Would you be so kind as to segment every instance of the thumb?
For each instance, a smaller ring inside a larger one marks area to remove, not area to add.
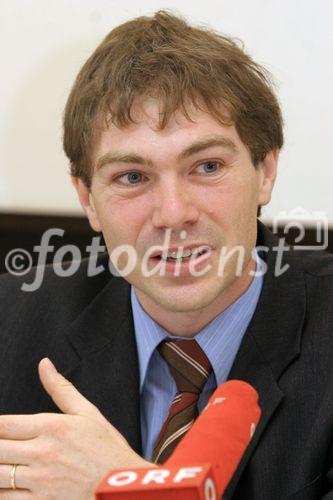
[[[81,415],[102,418],[104,422],[104,418],[95,405],[88,401],[74,386],[74,385],[58,372],[52,362],[47,358],[43,358],[38,365],[39,376],[43,387],[61,411],[66,414],[77,415]]]

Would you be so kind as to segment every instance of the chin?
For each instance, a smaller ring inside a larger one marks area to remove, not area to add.
[[[174,312],[194,312],[206,308],[216,300],[222,292],[221,285],[217,286],[217,284],[209,284],[209,286],[202,286],[202,284],[197,287],[174,287],[173,289],[169,288],[168,290],[156,290],[154,294],[149,293],[150,298],[162,308]]]

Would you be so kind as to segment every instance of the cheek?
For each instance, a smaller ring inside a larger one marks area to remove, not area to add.
[[[226,242],[231,245],[236,245],[240,244],[246,247],[253,242],[253,235],[256,228],[257,201],[256,194],[256,186],[253,181],[253,177],[244,175],[241,179],[233,179],[211,191],[201,198],[204,204],[204,211],[208,216],[222,231]]]
[[[198,195],[199,204],[203,211],[218,222],[224,221],[228,224],[238,219],[245,209],[248,204],[248,194],[244,192],[240,182],[233,181],[213,188],[201,190],[200,195]]]
[[[227,207],[230,208],[230,215],[233,216],[242,218],[252,214],[253,208],[256,204],[257,198],[257,187],[256,180],[252,172],[250,174],[245,173],[240,177],[234,180],[225,188],[221,194]]]
[[[149,208],[148,203],[145,203],[144,200],[133,199],[131,200],[109,200],[108,203],[104,203],[102,209],[100,206],[100,216],[102,221],[103,233],[104,237],[110,246],[114,247],[116,245],[129,243],[135,245],[136,241],[149,217]]]

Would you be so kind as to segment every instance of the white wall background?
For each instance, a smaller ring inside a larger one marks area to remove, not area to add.
[[[249,53],[274,74],[286,124],[286,143],[281,155],[279,175],[271,204],[264,208],[264,220],[271,221],[281,210],[288,211],[300,206],[310,213],[317,211],[325,212],[333,226],[333,149],[333,31],[332,27],[333,3],[329,0],[208,0],[196,4],[191,0],[139,0],[123,0],[119,2],[107,0],[2,0],[0,18],[1,76],[0,85],[0,211],[59,214],[81,214],[82,211],[70,182],[67,161],[61,146],[61,117],[69,90],[80,67],[101,40],[115,26],[137,15],[149,15],[160,8],[175,9],[193,23],[210,25],[225,33],[242,38]]]

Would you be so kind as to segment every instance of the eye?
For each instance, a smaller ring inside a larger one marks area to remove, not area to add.
[[[129,172],[125,174],[121,175],[116,178],[117,182],[119,180],[121,183],[126,184],[130,184],[132,185],[140,183],[140,181],[142,181],[143,176],[141,173],[133,171],[134,172]],[[128,182],[124,181],[127,180]]]
[[[204,173],[214,173],[218,171],[222,166],[220,162],[216,161],[208,161],[198,165],[197,169],[198,168],[203,168]]]

